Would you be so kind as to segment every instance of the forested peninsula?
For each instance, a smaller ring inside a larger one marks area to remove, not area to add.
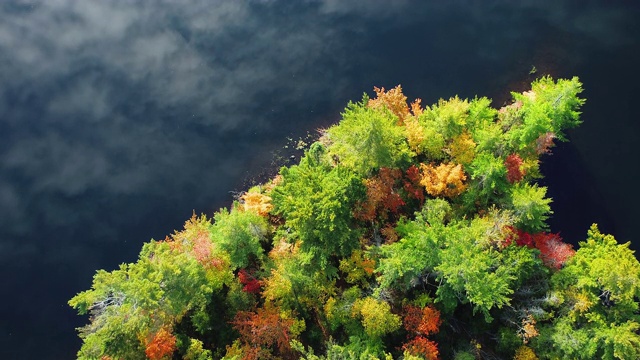
[[[407,359],[640,359],[639,312],[640,266],[628,243],[621,244],[592,225],[576,249],[549,231],[547,221],[552,212],[546,188],[540,185],[540,159],[550,155],[555,142],[566,141],[566,130],[579,125],[582,85],[577,78],[556,80],[542,76],[524,93],[512,93],[512,103],[499,109],[491,108],[491,100],[481,96],[473,99],[450,98],[425,107],[419,99],[409,103],[400,86],[390,90],[375,88],[375,96],[348,104],[339,123],[328,128],[306,150],[298,164],[284,167],[269,181],[240,194],[229,209],[222,209],[212,216],[195,215],[167,239],[145,243],[136,262],[112,271],[98,270],[91,288],[68,301],[81,315],[89,314],[89,323],[78,330],[83,342],[77,359],[125,360],[146,359]]]

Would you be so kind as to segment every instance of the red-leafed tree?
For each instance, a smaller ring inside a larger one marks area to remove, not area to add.
[[[534,240],[532,235],[522,230],[513,228],[514,227],[509,226],[511,235],[506,239],[506,245],[509,245],[514,242],[519,246],[526,246],[530,248],[535,248]]]
[[[420,173],[420,169],[414,165],[412,166],[408,168],[405,174],[404,188],[407,193],[408,197],[416,199],[422,204],[424,201],[425,196],[424,191],[424,187],[419,184],[422,179],[422,175]]]
[[[252,275],[248,273],[245,269],[241,269],[238,273],[238,278],[240,283],[244,285],[242,291],[249,293],[256,293],[260,292],[261,282]]]
[[[530,248],[537,248],[540,252],[540,257],[544,264],[549,267],[555,269],[560,269],[569,258],[575,254],[575,250],[573,250],[572,245],[563,242],[561,237],[557,234],[541,232],[533,235],[518,229],[513,229],[511,237],[507,238],[506,243],[508,245],[515,241],[516,245],[521,246],[526,246]]]
[[[170,331],[165,328],[161,328],[146,345],[145,353],[148,359],[155,360],[170,359],[172,354],[176,349],[176,338]]]
[[[286,355],[291,353],[290,343],[291,337],[291,327],[295,324],[295,319],[285,318],[282,317],[277,307],[264,307],[259,308],[255,311],[239,311],[231,323],[236,330],[240,333],[240,339],[243,344],[244,359],[255,359],[262,358],[271,353],[271,350],[277,350],[280,356]]]
[[[564,243],[558,234],[546,233],[539,233],[534,236],[535,247],[539,249],[541,253],[540,256],[545,265],[551,268],[560,269],[569,258],[575,254],[575,251],[570,244]]]
[[[507,170],[507,180],[511,183],[513,183],[521,181],[525,175],[523,169],[522,171],[522,166],[523,162],[521,158],[518,154],[511,154],[506,158],[505,162],[505,166]]]

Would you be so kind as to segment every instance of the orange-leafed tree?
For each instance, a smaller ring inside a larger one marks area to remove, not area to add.
[[[518,333],[522,339],[524,344],[528,344],[529,340],[539,335],[539,333],[536,327],[536,321],[530,313],[529,315],[522,320],[520,328],[518,329]]]
[[[404,123],[405,119],[411,116],[407,102],[407,98],[402,91],[402,87],[399,85],[387,92],[383,86],[382,88],[374,87],[377,98],[369,100],[368,106],[372,108],[387,108],[392,113],[398,117],[398,123],[399,125]]]
[[[403,350],[415,356],[421,356],[427,359],[437,359],[439,354],[437,343],[431,340],[427,339],[427,336],[438,333],[442,322],[439,311],[431,305],[423,307],[412,305],[408,305],[403,308],[404,311],[403,324],[408,333],[410,340],[403,345]]]
[[[259,215],[264,217],[268,216],[270,212],[273,208],[271,201],[271,197],[258,192],[246,192],[240,197],[242,209],[246,211],[253,211]]]
[[[414,305],[409,305],[404,307],[404,311],[405,315],[403,319],[403,323],[405,328],[410,334],[427,336],[438,332],[442,321],[440,317],[440,313],[437,309],[430,305],[422,308]]]
[[[425,359],[430,360],[434,360],[439,359],[439,351],[436,342],[428,339],[422,336],[418,336],[403,345],[403,350],[408,353],[414,356],[419,356]]]
[[[452,198],[460,194],[467,188],[465,183],[466,177],[461,164],[447,163],[443,163],[437,166],[421,164],[422,176],[421,184],[425,187],[428,194],[435,197],[442,196]]]
[[[176,349],[176,340],[175,336],[171,332],[171,331],[163,327],[153,336],[146,346],[145,353],[148,359],[153,360],[171,359],[172,354]]]
[[[405,203],[398,190],[402,185],[402,171],[399,169],[381,168],[376,176],[369,179],[365,180],[366,191],[367,197],[365,201],[359,204],[359,209],[355,214],[357,218],[367,221],[373,221],[379,216],[385,221],[388,217],[389,213],[397,214]]]
[[[291,355],[290,341],[292,340],[291,329],[295,322],[293,318],[284,318],[277,307],[273,306],[266,306],[257,309],[256,311],[239,311],[231,323],[235,329],[239,332],[241,341],[243,346],[244,359],[257,359],[269,356],[275,350],[282,358]]]

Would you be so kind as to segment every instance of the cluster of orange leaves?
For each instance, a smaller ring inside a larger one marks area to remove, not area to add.
[[[411,116],[407,102],[407,97],[403,94],[401,86],[399,85],[394,88],[385,92],[385,88],[374,87],[374,91],[376,94],[376,99],[370,99],[367,106],[374,109],[385,108],[398,117],[398,125],[402,125],[409,116]],[[416,100],[419,108],[420,100]]]
[[[176,349],[176,338],[170,331],[163,327],[159,330],[147,344],[146,346],[145,353],[148,359],[152,360],[156,360],[169,359],[173,353]]]
[[[374,91],[376,94],[376,99],[370,99],[367,105],[372,108],[386,108],[398,118],[398,125],[404,125],[405,127],[408,142],[411,149],[419,154],[421,152],[420,145],[425,139],[425,135],[421,126],[418,121],[418,117],[422,114],[424,110],[421,105],[421,99],[416,99],[408,107],[407,102],[407,97],[403,94],[401,86],[399,85],[387,92],[383,86],[382,88],[374,87]]]
[[[426,335],[436,334],[439,330],[442,321],[440,317],[440,312],[431,305],[421,308],[414,305],[409,305],[404,307],[404,314],[403,323],[406,330],[411,334],[428,336]]]
[[[271,354],[271,350],[275,348],[281,356],[291,353],[290,342],[290,330],[294,323],[294,319],[286,319],[282,317],[277,307],[268,306],[259,308],[255,311],[239,311],[231,323],[240,335],[240,339],[243,344],[243,360],[250,360],[267,357]]]
[[[423,357],[424,359],[431,360],[437,360],[439,355],[439,351],[437,347],[437,343],[422,336],[418,336],[410,341],[403,345],[403,350],[407,351],[411,355]]]
[[[426,359],[438,359],[439,351],[436,342],[426,338],[426,336],[437,333],[442,323],[440,316],[440,312],[431,305],[421,308],[414,305],[409,305],[404,307],[404,313],[403,324],[412,339],[403,345],[403,350],[415,356],[420,356]]]
[[[437,166],[421,164],[421,168],[423,175],[422,179],[420,183],[426,188],[427,193],[435,197],[442,196],[452,198],[462,193],[466,188],[464,182],[466,178],[461,164],[446,163],[442,163]]]
[[[360,208],[355,215],[358,219],[366,221],[371,221],[375,219],[377,215],[384,219],[388,217],[389,212],[396,214],[405,203],[396,189],[400,186],[396,185],[401,179],[403,172],[399,169],[381,168],[377,176],[365,180],[365,184],[367,193],[367,200],[360,204]]]
[[[271,197],[257,192],[245,192],[240,198],[243,210],[248,211],[252,211],[263,217],[267,217],[273,208],[271,201]]]
[[[528,315],[527,317],[522,320],[522,324],[519,330],[519,334],[522,338],[524,344],[527,344],[530,339],[539,335],[539,333],[535,326],[536,322],[532,315]]]
[[[412,199],[417,199],[421,204],[424,200],[424,190],[420,183],[422,176],[419,170],[416,166],[412,165],[406,172],[404,178],[402,170],[398,169],[385,168],[381,168],[376,176],[370,178],[364,181],[367,196],[365,201],[359,203],[358,209],[354,214],[356,218],[365,221],[372,221],[379,217],[383,220],[387,220],[390,214],[395,214],[399,213],[401,207],[405,205],[405,201],[401,195],[401,189],[405,190],[407,198]]]

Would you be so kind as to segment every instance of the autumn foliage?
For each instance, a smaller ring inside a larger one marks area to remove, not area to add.
[[[404,350],[415,356],[421,356],[427,359],[437,359],[439,354],[437,343],[426,338],[426,336],[438,333],[442,322],[440,316],[440,312],[431,305],[421,308],[414,305],[408,305],[403,307],[404,316],[403,319],[403,324],[408,333],[410,340],[402,346]]]
[[[245,269],[241,269],[238,273],[238,279],[243,286],[242,291],[249,293],[256,293],[260,292],[261,287],[261,283]]]
[[[271,203],[271,197],[257,192],[245,192],[240,198],[242,206],[245,211],[252,211],[258,214],[258,215],[266,217],[273,208],[273,206]]]
[[[383,219],[387,219],[389,214],[397,214],[405,203],[398,191],[401,187],[402,181],[402,171],[399,169],[381,168],[377,176],[365,180],[366,192],[367,197],[365,202],[361,203],[360,210],[355,215],[362,220],[373,221],[378,215]]]
[[[465,132],[460,135],[456,136],[452,141],[448,149],[449,154],[455,162],[462,164],[469,164],[473,159],[475,155],[475,150],[476,144],[469,133]]]
[[[538,358],[532,349],[524,345],[519,348],[518,348],[514,357],[514,360],[538,360]]]
[[[409,198],[417,199],[421,205],[424,201],[425,197],[424,193],[424,189],[420,183],[422,179],[419,168],[412,164],[407,170],[405,174],[404,189],[406,191]]]
[[[466,188],[464,182],[466,178],[461,164],[448,163],[448,164],[443,163],[436,166],[431,164],[427,165],[421,163],[421,168],[423,175],[421,183],[426,189],[427,193],[432,196],[437,197],[442,196],[452,198],[462,193]]]
[[[255,311],[239,311],[232,322],[233,327],[239,332],[241,341],[243,345],[244,359],[259,359],[264,357],[272,350],[276,350],[282,355],[290,353],[291,328],[295,321],[289,318],[284,318],[278,308],[269,306],[259,308]]]
[[[403,308],[404,313],[403,324],[405,329],[411,334],[428,336],[426,335],[436,334],[439,330],[442,321],[440,317],[440,312],[431,305],[421,308],[414,305],[408,305]]]
[[[145,352],[147,358],[151,360],[155,360],[170,359],[172,354],[176,349],[176,338],[170,331],[165,328],[161,328],[153,337],[146,347]]]
[[[97,272],[91,290],[83,291],[69,302],[80,314],[90,316],[89,324],[79,330],[83,343],[77,359],[183,359],[187,360],[234,359],[486,359],[640,359],[639,309],[640,266],[628,244],[620,244],[593,226],[576,252],[556,234],[545,232],[551,209],[546,187],[532,181],[541,177],[538,156],[548,153],[555,139],[566,140],[563,131],[578,124],[581,85],[577,79],[555,81],[545,77],[533,83],[530,93],[513,93],[514,102],[497,111],[488,98],[461,99],[456,96],[424,108],[418,99],[409,106],[401,88],[375,88],[375,98],[347,105],[341,123],[331,127],[303,155],[299,164],[282,167],[274,180],[243,193],[229,209],[222,209],[211,218],[193,215],[182,230],[164,240],[145,243],[138,261],[110,272]]]
[[[534,241],[535,245],[541,252],[540,256],[544,263],[548,266],[555,269],[560,269],[567,260],[575,254],[575,251],[570,244],[564,243],[558,234],[544,233],[539,233],[534,236]]]
[[[511,184],[521,181],[525,175],[522,169],[523,162],[521,157],[517,154],[511,154],[506,158],[505,162],[505,166],[507,170],[507,179]]]
[[[536,153],[539,155],[548,154],[552,151],[550,150],[554,145],[554,140],[556,137],[553,132],[548,132],[539,136],[536,141]]]
[[[428,360],[434,360],[439,359],[439,351],[437,345],[437,343],[422,336],[418,336],[403,345],[403,349],[410,354],[416,356],[420,356]]]
[[[407,103],[407,98],[402,91],[402,87],[399,85],[387,92],[383,86],[382,88],[374,87],[377,98],[369,100],[368,106],[372,108],[385,108],[398,117],[399,124],[403,124],[405,119],[411,115]]]
[[[512,236],[508,238],[506,243],[507,245],[515,241],[518,246],[526,246],[530,248],[537,248],[540,252],[540,257],[544,264],[553,269],[560,269],[565,262],[576,253],[575,252],[571,245],[563,242],[561,237],[557,234],[541,232],[534,234],[530,234],[521,230],[511,229]]]

